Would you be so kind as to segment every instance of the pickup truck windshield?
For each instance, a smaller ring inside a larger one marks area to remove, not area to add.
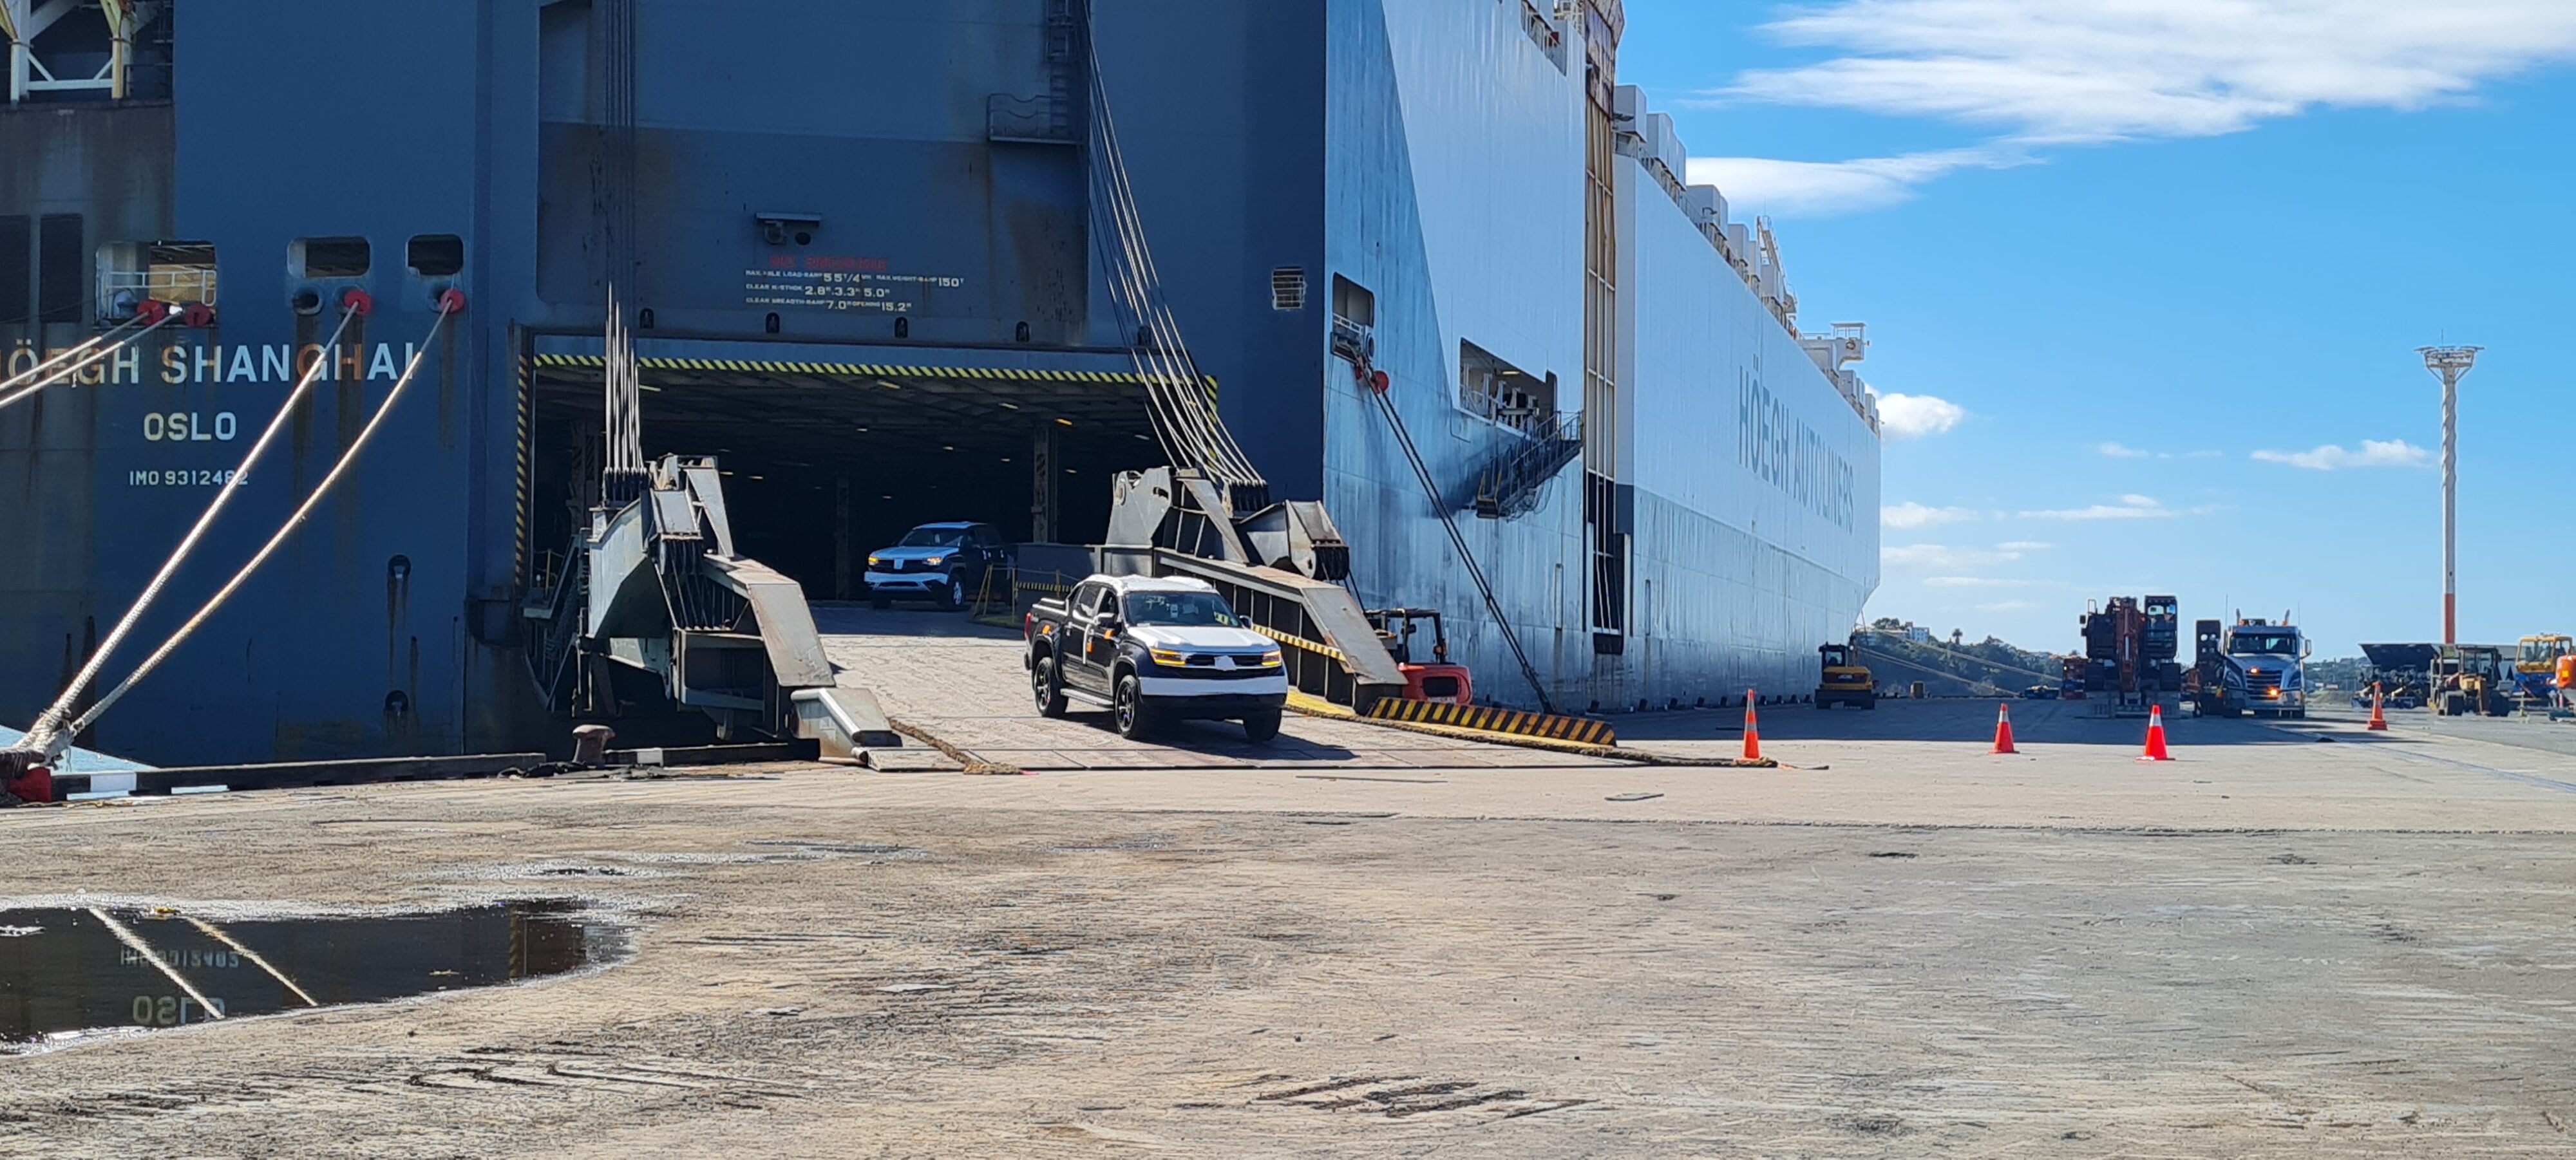
[[[960,528],[935,528],[925,527],[912,530],[900,542],[898,546],[909,547],[947,547],[961,545],[966,531]]]
[[[1190,592],[1132,592],[1125,597],[1126,620],[1132,625],[1203,626],[1240,627],[1240,622],[1223,599],[1212,593]]]
[[[2252,632],[2240,630],[2233,634],[2228,651],[2233,655],[2295,655],[2298,651],[2296,634],[2286,632]]]

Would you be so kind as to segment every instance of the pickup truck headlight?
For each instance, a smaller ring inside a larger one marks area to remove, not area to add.
[[[934,568],[943,565],[947,557],[943,555],[930,557],[925,560],[926,565]]]
[[[879,556],[873,555],[867,556],[867,564],[872,567],[881,565],[883,562]]]
[[[1271,667],[1283,664],[1283,650],[1273,649],[1261,655],[1257,663],[1261,667]]]
[[[1148,653],[1155,664],[1176,667],[1185,667],[1188,662],[1188,654],[1174,650],[1162,648],[1151,648]]]

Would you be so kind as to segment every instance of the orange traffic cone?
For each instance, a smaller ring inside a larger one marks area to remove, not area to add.
[[[2153,762],[2173,761],[2168,751],[2165,732],[2161,717],[2161,705],[2152,707],[2145,743],[2144,754],[2137,760]]]
[[[1746,694],[1743,733],[1744,741],[1742,758],[1747,761],[1757,761],[1763,759],[1760,750],[1755,691],[1749,688]]]
[[[2384,716],[2382,691],[2378,685],[2374,683],[2371,715],[2365,727],[2367,731],[2385,731],[2389,729],[2389,724]]]
[[[1999,704],[1998,719],[1991,754],[2001,755],[2016,754],[2013,732],[2009,717],[2009,702]]]

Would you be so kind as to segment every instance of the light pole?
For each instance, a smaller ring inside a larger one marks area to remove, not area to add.
[[[2472,367],[2481,346],[2430,346],[2419,349],[2428,370],[2440,377],[2443,387],[2442,480],[2443,484],[2443,644],[2456,644],[2456,483],[2457,383]]]

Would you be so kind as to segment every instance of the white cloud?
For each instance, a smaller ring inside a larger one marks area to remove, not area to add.
[[[1776,206],[1786,212],[1821,215],[1879,209],[1911,199],[1920,185],[1963,168],[2001,169],[2033,163],[2026,153],[1999,149],[1977,148],[1930,151],[1836,162],[1799,161],[1749,157],[1693,157],[1686,166],[1692,184],[1714,184],[1726,192],[1731,200],[1759,213]]]
[[[2155,453],[2127,447],[2117,442],[2104,442],[2096,446],[2096,450],[2101,454],[2109,457],[2141,459],[2153,457]]]
[[[2054,544],[2034,541],[2008,541],[1997,545],[1998,550],[2015,553],[2022,553],[2045,550],[2053,548]]]
[[[1956,507],[1932,507],[1910,501],[1882,508],[1882,526],[1904,529],[1934,526],[1979,518],[1979,513],[1972,509]]]
[[[2026,511],[2018,513],[2022,518],[2029,518],[2076,521],[2173,517],[2183,513],[2175,509],[2166,508],[2153,497],[2131,494],[2121,496],[2117,504],[2096,504],[2084,508]]]
[[[1967,416],[1965,409],[1954,403],[1932,396],[1895,393],[1879,396],[1878,406],[1883,434],[1892,439],[1909,439],[1944,433],[1952,429]]]
[[[1992,550],[1935,544],[1896,545],[1882,546],[1882,565],[1889,568],[1913,570],[1934,570],[1957,572],[2020,560],[2027,551],[2048,547],[2044,544],[2022,542],[1996,545]]]
[[[1824,59],[1795,67],[1746,71],[1703,99],[1832,108],[1943,120],[1990,129],[1998,135],[1980,146],[1837,163],[1712,159],[1708,171],[1735,202],[1783,214],[1845,212],[1901,202],[1920,184],[1959,169],[2029,163],[2034,147],[2226,134],[2321,107],[2411,109],[2468,99],[2486,82],[2576,57],[2576,4],[2557,0],[2136,0],[1821,0],[1789,9],[1763,28],[1788,45],[1827,50]]]
[[[2351,451],[2339,445],[2330,444],[2300,452],[2258,450],[2250,453],[2253,460],[2285,464],[2309,470],[2328,471],[2355,467],[2413,466],[2425,463],[2432,455],[2428,449],[2410,444],[2402,440],[2362,440],[2359,452]]]

